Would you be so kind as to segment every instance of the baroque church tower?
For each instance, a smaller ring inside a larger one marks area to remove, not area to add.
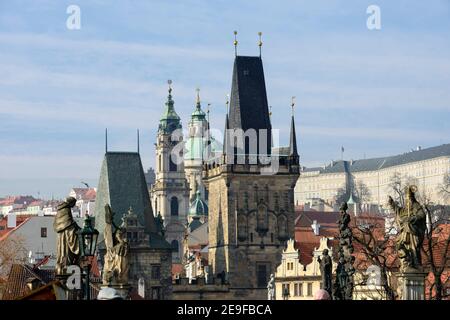
[[[174,108],[174,102],[172,95],[171,81],[169,79],[169,93],[165,107],[165,111],[160,120],[157,136],[156,149],[156,180],[151,190],[151,194],[153,210],[156,216],[160,215],[164,221],[165,235],[166,239],[172,246],[174,250],[172,259],[174,263],[180,263],[183,250],[182,246],[189,207],[189,187],[186,179],[185,174],[181,144],[182,142],[182,126],[179,117]]]
[[[204,164],[204,181],[209,193],[209,262],[213,275],[224,274],[234,299],[267,299],[267,285],[269,278],[281,261],[281,255],[287,240],[294,237],[294,187],[299,175],[299,159],[295,134],[295,122],[292,114],[289,147],[272,148],[272,130],[268,106],[262,61],[261,57],[236,56],[233,68],[230,108],[226,116],[225,125],[226,130],[222,156]],[[240,131],[245,132],[239,144],[239,138],[235,135]],[[252,129],[256,130],[253,140],[256,145],[252,145]]]
[[[199,191],[201,198],[207,200],[204,184],[202,180],[202,173],[203,165],[209,132],[209,124],[206,118],[206,114],[202,109],[200,100],[199,89],[197,89],[197,96],[195,109],[188,124],[188,139],[185,145],[184,163],[185,167],[186,175],[190,188],[190,194],[189,198],[192,203],[197,197],[197,191]]]

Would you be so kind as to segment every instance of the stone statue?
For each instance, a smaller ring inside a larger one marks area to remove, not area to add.
[[[268,292],[268,300],[275,300],[275,281],[274,274],[271,274],[270,277],[270,279],[267,286]]]
[[[76,205],[76,199],[72,197],[68,197],[66,200],[58,205],[53,227],[57,234],[57,249],[56,274],[61,275],[65,273],[65,269],[70,265],[78,264],[80,256],[80,251],[77,231],[81,229],[74,220],[71,209]]]
[[[318,261],[320,265],[320,269],[322,278],[322,289],[326,290],[331,296],[332,292],[332,260],[328,253],[328,249],[324,249],[323,251],[323,255],[322,259],[318,256]]]
[[[107,285],[114,284],[126,285],[128,282],[128,276],[129,264],[128,257],[129,247],[126,230],[123,225],[120,228],[115,225],[113,217],[114,215],[108,203],[105,207],[105,226],[104,235],[106,248],[106,252],[103,273],[103,284]]]
[[[349,224],[351,220],[350,215],[347,213],[348,205],[344,202],[341,206],[340,210],[341,214],[338,224],[339,228],[339,247],[338,254],[339,258],[336,270],[336,278],[333,287],[333,298],[336,300],[351,300],[353,297],[353,287],[354,289],[353,275],[355,270],[353,266],[355,259],[352,255],[354,248],[352,243],[353,241],[353,235]]]
[[[395,219],[398,230],[398,235],[396,241],[396,247],[401,263],[401,270],[402,272],[418,270],[421,266],[421,249],[426,230],[426,215],[421,205],[416,199],[415,194],[417,190],[417,186],[410,186],[406,188],[405,197],[405,207],[398,206],[393,199],[389,196],[389,204],[395,213]]]

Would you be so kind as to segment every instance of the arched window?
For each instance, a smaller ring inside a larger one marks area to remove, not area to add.
[[[176,198],[175,196],[171,198],[170,206],[171,210],[171,216],[178,216],[179,212],[178,213],[179,207],[177,196]]]
[[[156,214],[157,216],[158,212],[158,203],[156,198],[155,200],[154,209],[155,207],[154,214]]]
[[[178,253],[179,249],[179,244],[177,240],[172,240],[171,243],[172,251],[176,253]]]
[[[162,160],[162,156],[160,154],[159,157],[159,162],[158,169],[159,171],[163,171],[162,165],[162,161],[160,160]]]

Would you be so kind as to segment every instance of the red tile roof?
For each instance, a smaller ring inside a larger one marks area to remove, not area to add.
[[[16,227],[14,228],[8,228],[7,225],[7,217],[4,217],[4,218],[0,220],[0,241],[1,241],[7,238],[11,232],[15,231],[17,229],[24,223],[29,220],[31,216],[25,215],[19,215],[21,216],[16,216]]]
[[[5,300],[15,300],[31,292],[27,285],[28,279],[37,279],[43,285],[47,284],[53,280],[55,275],[54,270],[38,269],[25,264],[13,264],[7,281],[2,299]]]

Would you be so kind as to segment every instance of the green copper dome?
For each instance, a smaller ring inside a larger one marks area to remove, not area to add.
[[[203,154],[204,150],[207,146],[207,138],[203,137],[191,137],[186,140],[185,147],[184,160],[203,160]],[[219,143],[212,136],[210,146],[211,156],[213,156],[217,153],[222,151],[222,145]]]
[[[192,113],[191,118],[193,120],[202,121],[206,119],[206,115],[204,111],[201,108],[200,102],[197,102],[197,105],[195,111]]]
[[[201,194],[199,190],[197,190],[195,199],[191,204],[189,211],[189,215],[192,216],[207,216],[208,214],[208,206],[205,201],[204,202],[201,198]]]
[[[181,129],[181,125],[180,118],[176,112],[175,111],[174,106],[174,102],[172,99],[171,91],[172,93],[172,88],[169,87],[169,93],[167,102],[165,104],[166,108],[161,118],[160,117],[160,122],[158,130],[160,132],[166,133],[170,133],[176,130],[177,129]]]
[[[201,108],[200,97],[199,93],[201,89],[197,88],[197,92],[196,105],[195,111],[192,113],[191,118],[192,120],[196,120],[201,121],[206,119],[206,115]]]

